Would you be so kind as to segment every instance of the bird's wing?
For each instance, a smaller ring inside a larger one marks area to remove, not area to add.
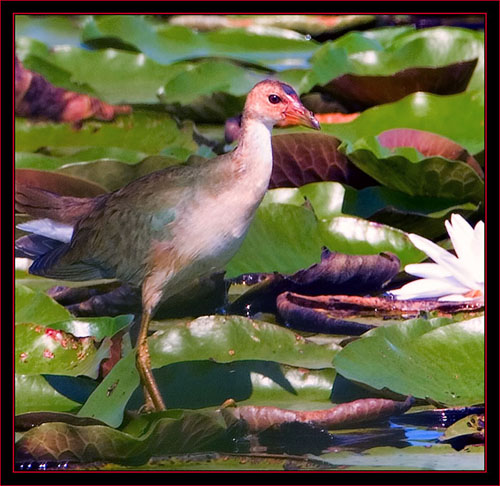
[[[54,254],[42,256],[35,268],[40,274],[54,278],[84,280],[102,278],[117,278],[137,286],[141,283],[145,273],[152,240],[168,241],[171,237],[169,226],[182,212],[183,206],[191,201],[195,185],[196,171],[188,166],[179,166],[152,173],[100,199],[98,204],[75,225],[71,242],[55,250]]]

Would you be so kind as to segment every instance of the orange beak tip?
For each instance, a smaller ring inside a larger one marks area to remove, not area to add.
[[[321,130],[320,125],[313,113],[302,106],[293,106],[288,110],[287,110],[285,118],[281,124],[280,122],[280,126],[291,125],[302,125],[317,130]]]

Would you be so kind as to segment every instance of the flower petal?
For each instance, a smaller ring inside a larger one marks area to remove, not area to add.
[[[473,298],[466,297],[462,294],[451,294],[449,295],[443,296],[438,299],[438,301],[453,302],[461,302],[471,300],[473,300]]]
[[[475,247],[474,242],[475,231],[464,218],[457,214],[452,214],[451,219],[451,223],[446,220],[445,225],[462,268],[466,268],[472,279],[476,280],[475,276],[480,265],[478,261],[478,253]]]
[[[476,288],[474,285],[475,279],[471,271],[456,257],[447,251],[431,241],[416,234],[409,234],[408,236],[413,244],[419,249],[424,252],[433,260],[451,274],[456,280],[469,289]]]
[[[476,255],[476,264],[474,270],[473,270],[475,277],[476,282],[485,284],[484,283],[484,224],[481,220],[476,225],[474,229],[474,236],[472,244]]]
[[[445,279],[419,279],[405,285],[399,289],[393,290],[388,293],[394,296],[399,300],[404,300],[434,297],[439,297],[452,294],[462,294],[467,292],[470,290],[468,287],[462,286],[453,278]]]
[[[474,230],[464,218],[458,214],[451,214],[451,221],[445,221],[445,226],[447,230],[458,258],[461,259],[468,259],[473,252],[472,247],[474,235]]]
[[[451,273],[446,270],[441,266],[437,264],[433,263],[422,263],[420,264],[409,264],[404,267],[404,271],[409,274],[423,278],[443,278],[450,277]]]

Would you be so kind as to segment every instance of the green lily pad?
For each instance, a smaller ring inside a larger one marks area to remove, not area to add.
[[[387,251],[397,254],[402,266],[412,262],[420,261],[423,257],[423,253],[414,247],[404,232],[396,228],[350,216],[340,216],[327,220],[323,220],[320,224],[320,229],[325,246],[335,251],[350,254],[375,254]]]
[[[343,214],[344,197],[346,190],[341,184],[323,182],[308,185],[298,188],[280,188],[269,191],[258,210],[247,235],[240,249],[226,267],[226,278],[233,278],[244,273],[269,273],[276,272],[290,274],[320,261],[321,251],[324,246],[331,250],[349,254],[375,254],[385,251],[395,253],[404,265],[421,261],[425,256],[420,250],[416,249],[402,230]],[[303,206],[305,202],[305,197],[312,207],[312,211]]]
[[[151,104],[158,103],[158,92],[169,80],[193,67],[191,63],[179,63],[166,66],[158,63],[148,58],[142,53],[133,53],[111,48],[95,51],[77,47],[59,46],[49,51],[41,42],[28,38],[18,38],[16,42],[18,56],[26,68],[41,74],[57,86],[95,96],[111,104]]]
[[[471,83],[470,89],[480,89],[484,80],[484,69],[482,61],[484,57],[484,37],[482,33],[460,28],[448,27],[437,27],[413,31],[409,31],[396,36],[391,43],[383,49],[375,49],[357,48],[353,50],[345,47],[355,40],[359,43],[359,37],[346,40],[341,38],[337,40],[325,43],[314,55],[312,61],[312,67],[315,79],[318,84],[324,84],[344,74],[367,75],[390,75],[402,70],[413,67],[438,67],[477,58],[481,60],[475,71],[475,78]],[[360,35],[370,40],[367,35]]]
[[[370,187],[357,191],[347,188],[342,208],[343,213],[357,216],[400,229],[407,233],[416,233],[429,239],[440,238],[444,233],[444,220],[449,219],[450,213],[457,213],[467,217],[479,209],[479,205],[471,202],[461,203],[453,199],[433,198],[422,196],[413,196],[385,187],[379,186],[377,187]]]
[[[259,207],[248,233],[241,247],[236,255],[226,267],[227,278],[231,278],[244,273],[269,273],[276,271],[283,273],[293,273],[320,261],[323,242],[319,234],[318,225],[313,213],[305,208],[284,204],[270,204]]]
[[[171,18],[169,24],[178,25],[201,30],[213,30],[223,28],[245,28],[251,31],[265,33],[273,33],[280,29],[284,30],[284,35],[290,36],[290,29],[308,34],[317,35],[327,32],[336,32],[373,22],[376,18],[371,15],[210,15],[203,14],[199,15],[177,15]]]
[[[74,412],[80,407],[80,403],[72,400],[57,391],[40,375],[25,375],[15,373],[15,414],[19,414],[28,412],[43,411],[68,412]]]
[[[93,96],[97,95],[95,91],[90,85],[86,84],[83,80],[75,79],[65,65],[57,64],[57,63],[49,46],[38,40],[28,37],[16,37],[16,55],[26,69],[40,74],[49,81],[52,85],[68,90]],[[74,50],[79,51],[79,47],[71,47],[65,44],[62,49]]]
[[[97,285],[104,282],[103,280],[83,281],[75,282],[51,279],[30,274],[25,270],[16,269],[15,274],[15,278],[16,286],[23,286],[35,291],[42,291],[44,292],[56,286],[79,287],[88,287],[93,285]],[[68,314],[60,314],[56,320],[51,320],[45,324],[50,324],[68,318]],[[37,319],[36,311],[32,314],[34,317],[27,318],[24,322],[29,322],[31,320]],[[40,299],[51,298],[47,295],[43,294],[45,296]],[[45,300],[41,300],[42,304]],[[58,306],[57,302],[53,301]]]
[[[473,201],[477,203],[484,199],[484,181],[472,167],[464,162],[438,157],[421,158],[416,150],[411,148],[402,148],[388,149],[381,146],[375,137],[361,139],[351,145],[348,141],[342,147],[350,160],[362,170],[387,187],[416,196],[422,196],[434,198],[454,199],[459,202]]]
[[[87,43],[105,45],[106,41],[115,40],[139,50],[150,58],[161,64],[170,64],[177,61],[205,57],[225,57],[272,67],[284,59],[293,59],[298,66],[303,67],[308,59],[318,46],[315,41],[304,39],[291,39],[266,35],[260,35],[240,29],[231,29],[205,33],[196,32],[185,27],[166,24],[155,24],[142,16],[121,15],[119,16],[95,16],[92,21],[86,24],[83,33],[83,40]]]
[[[156,154],[168,147],[184,147],[195,153],[197,146],[192,139],[192,129],[184,129],[180,130],[175,122],[169,115],[155,112],[136,112],[131,115],[119,117],[112,122],[85,121],[81,129],[77,130],[66,124],[60,124],[45,122],[35,123],[22,119],[16,119],[15,126],[15,150],[23,152],[33,152],[43,147],[106,147],[113,147],[138,151],[148,154]]]
[[[208,316],[189,321],[155,323],[155,327],[164,326],[164,330],[158,330],[148,339],[153,368],[159,368],[169,364],[191,361],[207,360],[223,363],[250,360],[265,360],[313,369],[330,368],[333,357],[340,348],[332,342],[327,345],[319,345],[304,339],[293,332],[279,326],[238,316]],[[139,383],[138,373],[135,366],[135,352],[131,352],[116,365],[90,397],[79,412],[80,416],[91,416],[116,427],[121,423],[123,411],[130,397]],[[162,386],[161,378],[158,385]]]
[[[455,322],[450,318],[418,319],[406,321],[400,324],[379,328],[368,332],[360,339],[347,345],[334,359],[334,364],[338,372],[350,379],[361,382],[378,389],[387,388],[401,394],[430,399],[452,406],[467,406],[484,402],[484,317],[479,317],[459,322]]]
[[[431,132],[447,137],[463,147],[471,154],[475,154],[484,149],[484,93],[476,91],[471,91],[454,95],[440,96],[424,93],[417,93],[410,95],[399,101],[371,108],[365,111],[350,123],[338,124],[322,124],[322,131],[352,145],[360,138],[374,137],[387,130],[395,128],[409,128]],[[462,116],[467,112],[467,117]]]
[[[265,72],[241,67],[228,61],[208,60],[192,64],[189,69],[185,69],[169,79],[164,86],[162,92],[162,100],[167,103],[190,104],[201,96],[205,96],[220,92],[239,97],[244,97],[253,87],[257,83],[269,77]]]
[[[86,21],[86,17],[79,15],[43,15],[39,16],[25,15],[15,15],[15,32],[16,38],[23,36],[32,37],[44,42],[51,47],[57,45],[65,45],[76,46],[81,45],[81,39],[80,37],[82,24]]]
[[[343,36],[338,41],[340,45],[342,39],[351,35],[359,35],[369,40],[374,41],[384,49],[390,48],[390,47],[399,37],[403,37],[412,32],[416,32],[415,26],[411,25],[404,25],[398,26],[381,27],[367,30],[363,32],[349,32]],[[377,46],[373,48],[378,50]]]
[[[289,204],[302,206],[306,199],[313,207],[315,215],[322,221],[327,221],[337,216],[355,216],[375,222],[380,222],[401,230],[421,234],[427,237],[431,235],[435,237],[440,236],[444,233],[444,220],[452,212],[458,212],[462,214],[469,214],[478,209],[478,205],[473,203],[461,203],[453,199],[432,198],[420,196],[413,196],[382,186],[368,187],[360,190],[335,182],[326,181],[304,185],[298,188],[279,188],[267,192],[262,204],[274,203]]]
[[[207,316],[198,318],[193,321],[176,324],[166,321],[165,329],[156,332],[149,345],[153,367],[158,367],[180,361],[210,359],[221,363],[249,359],[264,359],[312,369],[330,368],[332,359],[339,349],[337,345],[320,346],[302,338],[295,333],[276,325],[252,320],[241,316]]]
[[[430,447],[414,446],[402,448],[388,447],[377,447],[366,451],[362,454],[355,454],[348,452],[327,453],[320,456],[322,460],[329,463],[333,466],[342,467],[342,470],[418,470],[428,471],[433,470],[460,471],[473,470],[484,470],[484,448],[478,448],[474,450],[458,452],[448,445],[440,445]]]
[[[119,426],[123,419],[123,414],[127,403],[135,390],[140,385],[140,380],[136,365],[135,352],[131,351],[117,363],[90,396],[78,412],[78,416],[96,418],[113,427]]]
[[[110,162],[117,161],[132,165],[138,163],[146,157],[146,153],[128,149],[124,149],[116,147],[93,147],[89,148],[80,148],[70,149],[58,148],[50,150],[53,155],[47,155],[39,153],[23,152],[15,152],[15,168],[29,168],[41,170],[58,170],[68,165],[74,168],[74,164],[90,163],[102,159],[109,160]],[[83,177],[92,180],[96,180],[90,177]],[[67,173],[71,173],[70,169]]]
[[[247,93],[252,89],[255,84],[269,77],[268,72],[242,67],[230,62],[221,60],[206,60],[191,65],[175,76],[170,78],[166,84],[162,86],[160,93],[160,100],[165,103],[168,111],[182,118],[188,118],[203,123],[224,122],[227,118],[237,115],[242,111]]]
[[[94,338],[90,337],[77,338],[65,332],[36,324],[27,324],[15,324],[15,360],[16,372],[24,375],[57,374],[68,376],[86,375],[93,378],[97,378],[101,361],[109,356],[110,339],[105,339],[97,349]]]
[[[481,418],[479,415],[473,414],[475,415],[470,415],[459,420],[447,428],[445,432],[440,438],[441,441],[448,441],[460,437],[472,435],[483,435],[483,439],[484,437],[485,426],[484,419],[484,414]]]
[[[69,319],[73,316],[61,305],[44,293],[27,287],[16,282],[15,291],[15,323],[21,323],[34,322],[41,325],[47,325],[55,322]]]
[[[155,371],[155,377],[168,408],[197,409],[218,406],[230,397],[242,405],[260,405],[264,404],[293,409],[298,407],[302,410],[325,408],[331,408],[330,396],[336,373],[332,368],[317,370],[292,367],[275,362],[251,359],[226,363],[217,363],[205,360],[179,362]],[[120,361],[82,406],[79,415],[97,418],[113,426],[121,424],[124,409],[139,409],[142,405],[142,395],[137,388],[139,384],[139,378],[135,368],[134,352]],[[68,390],[57,389],[62,393]]]
[[[76,318],[51,324],[51,328],[63,331],[71,334],[76,337],[88,337],[90,336],[99,341],[107,337],[112,337],[119,331],[125,328],[131,324],[134,318],[135,317],[131,314],[114,317],[98,317]]]
[[[389,207],[397,212],[409,215],[416,215],[440,219],[448,215],[451,211],[466,210],[471,211],[477,209],[477,206],[472,203],[460,204],[456,199],[433,198],[422,196],[411,196],[402,192],[387,188],[387,187],[378,186],[365,188],[358,191],[350,190],[347,188],[342,208],[343,212],[353,215],[368,219],[378,212]]]

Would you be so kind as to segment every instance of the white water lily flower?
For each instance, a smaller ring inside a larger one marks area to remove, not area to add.
[[[405,266],[405,271],[410,274],[421,278],[405,285],[399,289],[388,292],[394,297],[405,300],[427,298],[437,298],[441,301],[464,301],[473,299],[484,295],[484,223],[480,220],[473,229],[464,218],[457,214],[451,214],[451,222],[446,221],[445,225],[457,256],[447,251],[431,241],[416,234],[408,234],[412,243],[419,249],[427,254],[435,263],[410,264]]]

